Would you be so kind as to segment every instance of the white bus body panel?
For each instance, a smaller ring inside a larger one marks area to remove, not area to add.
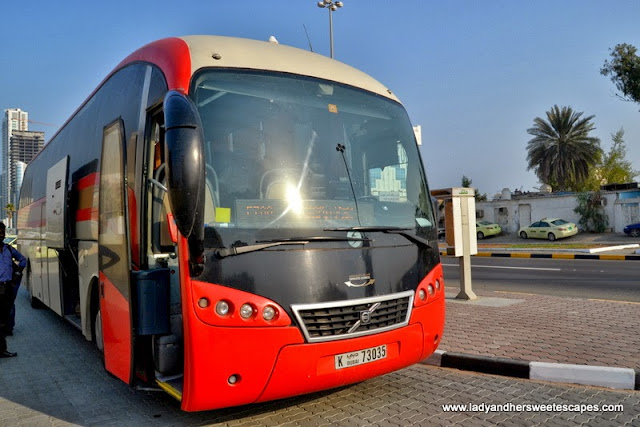
[[[66,214],[66,206],[68,167],[69,156],[66,156],[47,171],[46,196],[46,244],[50,248],[64,249],[65,245],[64,227]]]
[[[62,303],[62,298],[59,261],[56,249],[46,248],[46,258],[40,258],[47,263],[42,265],[43,272],[46,272],[46,278],[49,280],[43,280],[43,284],[47,282],[48,294],[48,300],[44,302],[55,312],[59,315],[63,316]]]
[[[93,280],[98,278],[98,244],[94,241],[78,241],[78,261],[79,283],[80,312],[82,333],[88,340],[92,340],[91,315],[91,292],[90,287]]]

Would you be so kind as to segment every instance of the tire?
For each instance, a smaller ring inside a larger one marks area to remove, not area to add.
[[[30,306],[34,309],[41,309],[45,307],[43,303],[36,297],[33,294],[32,288],[33,290],[32,283],[31,272],[30,268],[26,268],[26,286],[29,292]]]
[[[556,239],[556,237],[554,233],[549,233],[548,236],[548,240],[551,241],[555,241]]]
[[[94,325],[94,336],[96,347],[102,352],[104,352],[104,345],[102,329],[101,312],[102,311],[98,310],[95,320]]]
[[[484,235],[483,232],[478,232],[477,235],[477,239],[480,240],[484,239]]]
[[[630,233],[630,236],[635,237],[640,237],[640,229],[632,229]]]
[[[30,306],[34,309],[39,309],[43,308],[43,303],[38,299],[32,295],[30,297]]]
[[[520,233],[520,237],[524,239],[527,239],[528,237],[526,232],[525,231],[521,231]]]
[[[104,346],[102,324],[99,296],[99,285],[97,280],[92,284],[90,312],[91,310],[91,324],[92,340],[98,349],[103,353]]]

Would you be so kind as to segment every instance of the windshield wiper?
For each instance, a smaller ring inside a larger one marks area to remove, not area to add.
[[[214,251],[217,258],[224,258],[230,256],[234,256],[282,245],[304,245],[312,241],[368,241],[372,240],[368,238],[346,237],[320,236],[314,236],[310,237],[305,237],[283,238],[256,241],[256,244],[248,245],[233,245],[228,248],[219,248]]]
[[[387,234],[398,234],[404,237],[408,240],[419,245],[430,249],[432,248],[427,239],[406,232],[413,229],[411,228],[407,228],[391,226],[354,226],[352,227],[343,227],[324,229],[324,231],[349,231],[372,232],[379,232]]]
[[[272,241],[269,243],[258,244],[248,245],[241,246],[241,245],[236,246],[232,245],[231,247],[227,248],[219,248],[215,250],[216,257],[220,258],[224,258],[230,256],[234,256],[242,254],[261,250],[272,247],[283,245],[303,245],[308,243],[308,241],[304,241],[294,240],[284,240]]]
[[[336,236],[315,236],[311,237],[305,237],[283,238],[256,241],[256,243],[261,243],[284,242],[299,241],[304,240],[306,244],[310,241],[369,241],[372,239],[366,238],[353,237],[347,236],[348,237]]]

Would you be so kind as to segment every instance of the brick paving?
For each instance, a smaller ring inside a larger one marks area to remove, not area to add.
[[[420,364],[348,387],[284,400],[215,411],[188,413],[180,411],[178,403],[165,393],[133,389],[103,370],[101,355],[77,330],[48,310],[31,310],[26,291],[21,290],[17,303],[17,321],[15,336],[8,338],[10,349],[19,353],[17,358],[0,360],[0,426],[96,426],[111,425],[139,426],[158,425],[165,426],[212,425],[219,426],[428,426],[557,425],[578,426],[585,425],[640,426],[640,392],[558,384],[481,374]],[[448,300],[448,318],[442,348],[449,350],[477,351],[482,345],[495,355],[529,357],[549,345],[543,361],[555,355],[560,359],[561,347],[572,348],[570,344],[562,344],[562,334],[570,332],[588,337],[580,346],[588,356],[589,363],[594,364],[595,355],[591,349],[604,349],[614,345],[611,340],[598,342],[599,323],[613,322],[631,336],[637,331],[637,321],[627,327],[620,323],[624,317],[638,317],[638,306],[548,297],[489,293],[480,295],[516,300],[514,304],[500,307],[472,306]],[[617,404],[625,409],[612,411],[550,411],[534,412],[519,410],[483,411],[461,410],[446,413],[442,404],[472,404],[476,405],[591,404]],[[559,328],[535,335],[527,335],[534,324],[548,323],[534,313],[534,307],[553,308],[553,321]],[[460,339],[459,323],[464,318],[475,321],[475,337],[468,332],[466,338]],[[625,352],[617,366],[637,366],[637,361]],[[492,332],[491,341],[479,338],[478,349],[468,343]],[[570,329],[570,323],[577,320],[579,324]]]
[[[639,369],[640,362],[640,303],[632,303],[487,291],[475,291],[479,298],[478,302],[464,302],[455,300],[455,293],[448,294],[445,329],[439,350],[477,355],[492,356],[531,361],[550,362]],[[482,305],[481,301],[488,298],[505,300],[507,304]]]

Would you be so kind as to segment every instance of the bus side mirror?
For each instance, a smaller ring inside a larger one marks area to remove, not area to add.
[[[167,185],[169,200],[177,228],[182,235],[186,237],[188,242],[191,273],[196,276],[200,274],[204,267],[204,227],[205,177],[204,136],[201,122],[195,105],[186,95],[177,91],[169,91],[165,97],[163,106],[165,123],[165,155],[167,171]]]

